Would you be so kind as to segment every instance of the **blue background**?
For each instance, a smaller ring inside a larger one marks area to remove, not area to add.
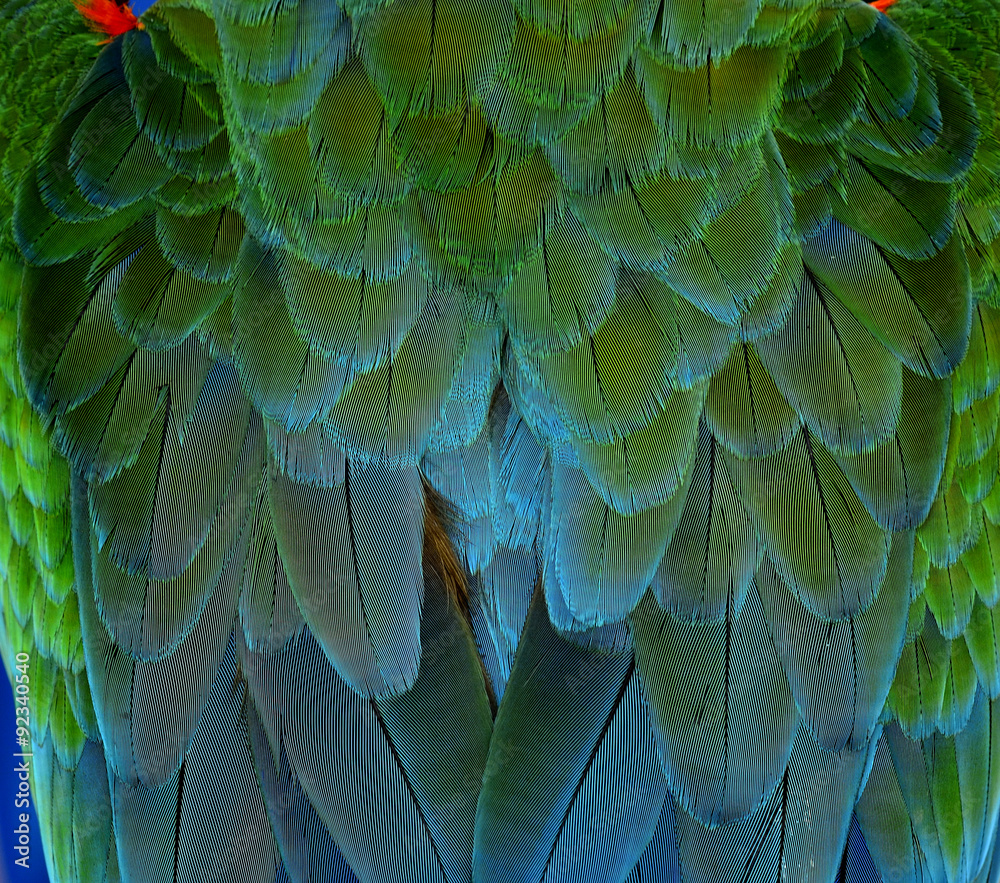
[[[14,864],[17,855],[12,849],[15,836],[13,832],[18,825],[17,816],[26,810],[14,807],[14,798],[19,781],[13,767],[22,759],[14,759],[13,754],[22,750],[15,744],[15,711],[11,687],[5,670],[0,668],[0,738],[0,854],[4,858],[0,864],[0,883],[47,883],[48,879],[37,821],[32,801],[30,844],[30,866],[28,870]]]

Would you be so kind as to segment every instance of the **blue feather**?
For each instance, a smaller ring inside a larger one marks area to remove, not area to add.
[[[227,649],[211,689],[201,721],[182,765],[167,781],[157,787],[122,782],[109,767],[109,778],[113,792],[114,824],[123,883],[273,883],[280,859],[258,785],[245,722],[240,718],[245,692],[237,676],[236,634],[231,634]]]
[[[866,751],[833,753],[821,750],[804,727],[799,727],[787,766],[767,800],[745,819],[735,820],[711,830],[682,810],[678,811],[677,827],[682,873],[685,883],[762,883],[786,878],[806,883],[826,883],[834,877],[841,864],[854,804],[866,764]]]
[[[878,870],[870,854],[855,813],[851,819],[847,843],[835,883],[883,883],[883,879]]]
[[[332,487],[309,487],[280,474],[272,476],[269,487],[270,508],[277,545],[292,591],[308,625],[341,676],[355,689],[368,695],[403,692],[416,680],[420,654],[420,611],[423,598],[421,563],[423,536],[423,493],[416,467],[392,468],[376,461],[366,466],[348,462],[343,483]]]
[[[247,709],[247,721],[254,761],[261,790],[282,859],[282,867],[289,883],[357,883],[356,877],[303,790],[290,763],[283,743],[279,747],[279,757],[275,757],[266,731],[259,718],[257,710],[251,703]]]
[[[72,489],[74,549],[84,653],[94,708],[111,773],[130,787],[154,788],[176,776],[199,722],[227,642],[236,609],[239,581],[246,552],[246,529],[194,627],[170,654],[156,661],[138,661],[113,642],[97,613],[91,579],[92,532],[88,528],[84,481],[74,475]]]
[[[252,698],[275,758],[284,750],[301,787],[356,876],[367,883],[468,880],[471,869],[473,816],[492,728],[488,698],[472,635],[438,581],[429,574],[421,628],[429,637],[424,645],[420,673],[411,689],[401,696],[370,698],[358,694],[337,674],[313,635],[306,629],[276,653],[248,651],[243,665]]]
[[[663,804],[659,820],[651,840],[625,883],[681,883],[680,861],[677,848],[674,804],[672,796],[668,793]]]
[[[628,874],[654,834],[666,793],[666,782],[659,764],[631,651],[613,653],[582,648],[559,637],[550,625],[540,593],[536,593],[496,724],[477,809],[473,877],[480,883],[508,881],[619,881]]]

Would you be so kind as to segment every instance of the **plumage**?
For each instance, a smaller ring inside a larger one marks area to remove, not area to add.
[[[424,541],[421,488],[415,468],[388,469],[376,463],[363,467],[347,466],[342,481],[332,487],[310,487],[279,474],[268,483],[268,499],[277,547],[290,586],[310,631],[340,675],[358,691],[370,695],[401,692],[412,686],[417,674],[420,646],[419,615],[424,596],[420,551]]]
[[[10,676],[52,883],[179,883],[194,879],[276,883],[717,883],[792,880],[808,883],[998,883],[1000,868],[1000,356],[1000,7],[997,0],[163,0],[134,9],[108,0],[0,0],[0,650]]]
[[[912,569],[913,533],[903,531],[895,535],[886,572],[872,605],[859,616],[833,623],[825,623],[812,615],[795,598],[769,563],[761,563],[755,582],[774,644],[806,726],[822,748],[833,751],[862,751],[871,741],[880,713],[890,689],[894,668],[903,645],[908,611],[906,601]]]
[[[771,795],[757,810],[744,819],[708,829],[682,810],[678,811],[677,834],[683,879],[702,881],[721,879],[745,881],[765,880],[786,872],[803,881],[831,879],[838,868],[847,838],[852,804],[857,797],[865,768],[865,752],[824,752],[800,726],[787,763]],[[821,808],[813,810],[819,781],[831,791],[831,799],[820,801]],[[789,831],[803,827],[809,832],[796,836]]]
[[[535,593],[507,687],[509,697],[497,719],[477,806],[473,874],[481,879],[574,880],[586,874],[602,880],[618,879],[634,865],[653,835],[666,792],[666,782],[659,765],[632,652],[605,653],[578,647],[559,636],[552,628],[540,593]],[[623,797],[610,817],[599,809],[601,797],[609,789],[619,790]],[[546,700],[554,682],[565,680],[567,671],[578,673],[566,684],[558,703]],[[526,811],[538,821],[530,827],[522,823]],[[598,812],[605,824],[594,825]],[[541,714],[538,703],[547,705]]]
[[[737,616],[732,613],[732,597],[727,602],[727,621],[689,624],[676,621],[648,593],[632,615],[637,661],[667,782],[680,807],[704,824],[714,826],[747,816],[772,792],[791,751],[798,715],[781,664],[766,626],[756,589],[751,589]],[[669,665],[670,658],[685,659],[685,665]]]
[[[718,448],[718,442],[703,422],[700,428],[696,455],[682,513],[650,584],[661,606],[677,619],[695,621],[722,621],[738,614],[757,568],[763,548],[747,513],[737,496],[729,473]]]
[[[360,696],[339,677],[308,630],[288,643],[278,654],[249,651],[244,662],[251,697],[266,732],[266,743],[257,742],[263,752],[286,752],[303,790],[352,868],[363,879],[406,880],[414,871],[426,879],[452,879],[468,876],[473,854],[472,824],[492,729],[485,685],[476,659],[472,636],[439,582],[430,577],[422,625],[436,639],[425,644],[421,674],[410,693],[379,699]],[[443,702],[445,690],[462,697],[456,702]],[[430,727],[439,738],[425,739]],[[351,794],[349,804],[340,799],[341,794]],[[336,792],[327,788],[329,781],[337,783]]]

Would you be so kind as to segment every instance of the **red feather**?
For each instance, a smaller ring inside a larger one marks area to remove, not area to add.
[[[134,28],[142,29],[143,25],[135,15],[129,5],[120,5],[113,0],[74,0],[74,5],[87,21],[89,26],[97,32],[107,35],[107,39],[100,42],[107,43],[112,39]]]

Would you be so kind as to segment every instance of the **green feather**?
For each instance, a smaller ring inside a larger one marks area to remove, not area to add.
[[[755,460],[742,460],[725,452],[726,465],[763,540],[767,554],[781,576],[799,600],[818,617],[832,621],[864,611],[871,602],[884,576],[891,537],[878,526],[856,495],[831,454],[805,426],[789,446],[775,454]],[[784,501],[793,498],[798,501],[794,510],[790,512]]]
[[[963,496],[959,483],[947,484],[944,480],[925,520],[918,529],[918,537],[926,550],[931,561],[936,567],[947,567],[956,562],[965,551],[974,546],[979,537],[981,520],[973,518],[974,512]]]
[[[812,41],[809,46],[794,54],[783,87],[783,96],[785,101],[798,101],[812,96],[829,86],[844,62],[845,40],[841,27],[831,27],[826,35],[817,40]]]
[[[367,460],[374,457],[400,464],[412,464],[420,460],[427,447],[431,433],[441,415],[468,344],[464,331],[466,308],[459,291],[436,288],[431,291],[421,313],[395,353],[368,372],[358,376],[333,406],[325,418],[326,426],[337,445],[350,456]]]
[[[30,262],[36,265],[49,265],[68,261],[84,252],[97,248],[108,239],[135,222],[148,207],[144,200],[104,218],[80,222],[65,221],[57,216],[46,206],[40,193],[34,169],[30,169],[16,195],[13,217],[13,232],[15,242]]]
[[[743,458],[761,457],[783,450],[797,433],[800,423],[798,415],[781,394],[772,377],[762,364],[753,343],[737,342],[731,349],[728,359],[713,376],[705,406],[706,421],[716,439],[734,454]]]
[[[266,16],[248,13],[248,8],[217,3],[215,20],[223,61],[231,75],[236,78],[258,84],[276,85],[292,80],[319,61],[332,34],[336,34],[344,17],[338,9],[331,18],[331,10],[320,0],[297,0],[273,5]]]
[[[946,247],[953,231],[955,208],[955,191],[944,183],[920,181],[905,174],[876,165],[860,158],[849,156],[845,169],[844,193],[831,194],[833,214],[842,223],[873,240],[877,244],[911,261],[931,257]]]
[[[368,371],[395,353],[424,308],[428,295],[428,282],[410,255],[409,245],[402,233],[395,212],[374,206],[361,210],[351,221],[340,226],[341,249],[329,256],[340,259],[340,265],[323,270],[291,255],[286,256],[281,266],[280,277],[293,326],[312,351],[331,361],[347,365],[352,373]]]
[[[998,449],[995,440],[993,444],[979,459],[966,466],[959,465],[956,471],[956,479],[959,483],[966,500],[971,504],[981,502],[991,491],[998,476]]]
[[[920,66],[913,46],[903,32],[887,16],[878,16],[875,20],[875,28],[858,44],[868,76],[867,102],[866,111],[869,116],[883,120],[899,119],[910,113],[917,98]],[[855,24],[849,18],[845,20],[849,30],[855,31]]]
[[[610,507],[623,514],[632,514],[664,503],[681,494],[690,474],[690,468],[698,434],[698,424],[706,392],[706,385],[702,383],[688,389],[673,388],[661,411],[649,425],[605,444],[575,440],[574,448],[582,469],[590,482]]]
[[[74,763],[65,763],[55,753],[52,738],[34,745],[34,787],[40,827],[47,849],[45,857],[51,880],[78,880],[82,883],[115,883],[119,880],[116,849],[106,767],[101,744],[88,740]]]
[[[942,636],[947,639],[955,639],[963,634],[971,616],[976,594],[974,586],[967,570],[959,561],[947,568],[930,567],[924,590],[924,596],[928,607],[934,616]]]
[[[997,436],[997,423],[1000,418],[1000,392],[996,391],[978,401],[974,401],[971,406],[960,415],[956,415],[960,423],[959,445],[956,465],[960,467],[968,466],[985,456],[990,447],[994,444]]]
[[[733,621],[689,624],[677,622],[659,607],[649,591],[631,616],[636,652],[636,661],[668,785],[679,805],[704,825],[718,825],[748,815],[772,794],[787,764],[799,715],[767,629],[756,589],[751,587],[738,615],[733,613],[731,596],[726,611]]]
[[[118,208],[130,205],[165,183],[170,178],[170,170],[161,160],[148,136],[139,130],[131,105],[131,93],[124,81],[95,103],[72,134],[69,167],[85,199],[102,209]],[[92,149],[95,144],[101,144],[101,150]]]
[[[195,91],[187,83],[174,77],[159,66],[149,34],[136,30],[126,34],[122,41],[122,55],[123,69],[133,100],[133,108],[139,128],[156,145],[166,151],[189,151],[207,145],[221,130],[219,120],[208,115],[197,100]]]
[[[514,33],[514,10],[509,0],[493,0],[474,9],[456,0],[395,0],[390,3],[373,7],[358,15],[354,23],[354,39],[366,68],[382,97],[391,119],[423,113],[434,116],[451,111],[466,101],[468,95],[481,95],[509,52]]]
[[[582,39],[572,36],[564,24],[554,31],[542,30],[519,14],[515,14],[513,40],[508,53],[495,74],[507,81],[510,92],[525,97],[530,104],[552,110],[590,108],[605,94],[610,92],[627,67],[646,23],[643,15],[648,13],[647,3],[642,0],[628,0],[619,14],[613,16]]]
[[[235,177],[230,169],[219,176],[200,181],[189,175],[179,174],[166,183],[154,196],[156,203],[177,214],[185,216],[200,215],[234,201],[237,191]]]
[[[761,135],[781,97],[782,83],[788,56],[788,46],[779,45],[762,47],[743,46],[721,59],[713,54],[706,63],[692,69],[676,68],[658,61],[643,45],[636,54],[636,75],[654,118],[669,140],[700,145],[747,143]]]
[[[95,285],[88,283],[89,255],[51,268],[27,268],[23,282],[19,316],[22,327],[31,328],[21,335],[18,344],[18,360],[25,377],[26,389],[35,406],[46,412],[54,410],[60,412],[77,405],[94,394],[103,384],[131,356],[132,344],[115,331],[111,314],[111,296],[114,280],[110,278]],[[54,290],[61,295],[53,299],[49,296]]]
[[[797,142],[810,145],[834,144],[850,130],[862,114],[867,80],[861,56],[857,49],[844,50],[842,63],[827,86],[815,95],[804,98],[787,100],[782,104],[777,127],[787,136]]]
[[[749,585],[757,569],[763,549],[752,523],[737,495],[725,464],[718,450],[718,442],[704,423],[699,428],[696,456],[680,519],[652,581],[651,587],[660,605],[673,617],[682,621],[709,621],[724,622],[729,616],[738,617]]]
[[[649,49],[664,59],[672,61],[679,67],[692,67],[705,64],[708,58],[723,60],[737,50],[756,18],[761,6],[761,0],[707,0],[701,3],[681,5],[663,0],[659,0],[654,6],[650,32],[647,43]]]
[[[407,193],[410,187],[409,179],[397,169],[398,160],[387,114],[380,97],[359,58],[354,57],[327,84],[309,121],[308,135],[312,158],[319,170],[321,183],[334,194],[352,204],[395,201]],[[442,151],[442,159],[452,159]]]
[[[328,82],[348,60],[351,30],[349,20],[344,16],[332,29],[326,24],[316,29],[312,37],[327,41],[321,44],[322,50],[308,66],[292,67],[289,78],[274,82],[254,80],[252,70],[245,70],[245,64],[238,56],[226,62],[224,55],[234,47],[220,32],[224,66],[228,75],[225,80],[227,97],[233,112],[233,124],[242,139],[250,133],[267,133],[291,129],[301,124],[310,115]],[[271,26],[264,25],[261,29],[265,40],[271,39]],[[323,14],[323,5],[314,0],[311,5]],[[267,64],[272,63],[266,50],[263,54]],[[239,40],[239,34],[229,34],[230,39]],[[299,38],[292,29],[293,40]]]
[[[728,205],[737,201],[757,178],[762,159],[759,149],[754,146],[721,153],[716,168],[700,168],[691,172],[679,167],[679,154],[673,157],[664,171],[640,184],[617,192],[607,182],[594,194],[570,193],[570,205],[590,234],[611,254],[636,267],[662,271],[680,249],[696,240],[710,220],[721,211],[720,202]]]
[[[156,237],[165,257],[176,267],[205,282],[224,282],[230,279],[243,238],[245,228],[240,214],[226,206],[203,215],[187,217],[176,215],[161,207],[156,212]]]
[[[554,34],[565,33],[578,40],[584,40],[614,21],[622,19],[633,5],[629,0],[515,0],[514,4],[519,15],[526,20],[530,20],[539,30]],[[650,14],[650,3],[644,2],[639,7],[646,19]]]
[[[223,130],[203,146],[184,151],[179,150],[171,151],[161,150],[161,158],[171,172],[190,178],[203,187],[210,188],[216,183],[226,178],[230,173],[230,143],[227,131]]]
[[[503,153],[503,146],[495,142],[485,116],[486,110],[478,104],[467,102],[447,114],[435,117],[422,115],[404,117],[397,121],[392,132],[392,145],[396,151],[398,169],[391,180],[402,179],[401,193],[418,186],[437,191],[451,191],[463,189],[481,180],[491,167],[495,151]],[[512,134],[499,125],[496,131],[510,139]],[[377,104],[373,103],[379,113],[385,112],[380,99],[376,98]],[[361,112],[352,110],[349,125],[355,126],[354,115]]]
[[[911,260],[897,256],[883,246],[837,221],[822,235],[805,244],[803,253],[806,264],[819,280],[843,302],[864,326],[911,370],[928,377],[945,377],[962,361],[967,350],[972,317],[967,265],[958,242],[953,239],[941,252],[928,260]]]
[[[902,372],[902,395],[899,419],[892,435],[868,451],[837,453],[836,459],[861,500],[878,524],[888,530],[902,530],[916,527],[924,522],[935,498],[944,468],[950,430],[952,426],[947,381],[929,380],[904,368]]]
[[[924,111],[925,118],[913,120],[918,108],[903,120],[881,127],[882,131],[876,136],[864,125],[857,126],[851,135],[851,151],[879,165],[905,172],[920,180],[937,181],[959,181],[971,168],[979,135],[978,116],[971,93],[953,75],[940,68],[929,71],[921,66],[921,81],[936,77],[936,91],[928,97],[928,106]]]
[[[579,345],[584,335],[594,334],[606,319],[615,299],[616,277],[616,261],[593,240],[573,213],[566,213],[559,224],[546,230],[542,248],[514,274],[509,284],[498,292],[497,301],[506,323],[512,344],[521,356],[543,356]]]
[[[75,469],[90,477],[94,476],[107,480],[134,462],[146,438],[151,421],[169,393],[171,430],[181,437],[185,421],[192,411],[211,364],[206,354],[192,337],[174,349],[161,352],[135,350],[88,400],[61,417],[56,424],[54,440]]]
[[[556,174],[565,185],[572,190],[588,193],[596,192],[607,180],[614,191],[640,183],[661,170],[665,157],[667,145],[655,123],[635,78],[634,72],[630,67],[611,88],[602,91],[598,100],[580,122],[567,133],[545,146],[546,155]]]
[[[780,292],[767,292],[778,271],[784,245],[791,230],[793,208],[787,182],[776,145],[772,139],[764,138],[764,161],[748,191],[709,223],[698,239],[675,256],[663,275],[664,280],[703,311],[728,324],[734,324],[753,310],[756,300],[783,299]],[[731,246],[737,240],[744,244],[738,250]]]
[[[512,146],[506,158],[494,157],[494,167],[478,182],[463,190],[441,193],[424,191],[416,195],[416,202],[428,227],[441,250],[455,266],[490,279],[504,280],[541,248],[546,229],[556,223],[564,210],[561,190],[540,149],[526,153]],[[483,237],[482,230],[491,230],[491,236]]]
[[[913,65],[916,75],[915,88],[909,109],[902,113],[896,107],[888,114],[873,103],[872,93],[883,87],[890,89],[895,87],[877,78],[872,84],[872,72],[869,67],[869,94],[865,117],[858,121],[851,133],[851,142],[863,154],[873,151],[895,157],[911,155],[931,146],[942,132],[942,113],[938,101],[937,80],[926,57],[917,50],[908,64]],[[900,70],[891,70],[891,76],[900,76]],[[862,55],[866,47],[862,43]]]
[[[809,144],[800,142],[778,130],[773,133],[785,166],[788,180],[793,196],[801,194],[830,181],[836,176],[844,160],[843,147],[838,141],[828,144]]]
[[[1000,694],[1000,603],[990,607],[977,597],[964,637],[969,653],[975,667],[982,689],[992,699],[997,699]]]
[[[942,638],[932,614],[928,609],[922,631],[913,643],[904,647],[887,701],[887,706],[910,739],[927,739],[936,731],[952,736],[965,726],[972,711],[978,684],[976,671],[963,638],[952,641]]]
[[[677,363],[678,348],[677,327],[671,311],[670,289],[663,286],[645,286],[631,274],[623,271],[620,275],[614,304],[605,321],[592,336],[587,335],[573,348],[537,359],[531,366],[538,376],[537,385],[547,392],[557,413],[576,437],[600,444],[607,444],[646,427],[666,408],[673,384],[670,379]],[[633,353],[644,353],[644,360],[638,364],[629,356]]]
[[[981,600],[989,607],[995,606],[1000,599],[1000,569],[996,565],[996,560],[1000,555],[1000,529],[986,516],[983,520],[978,541],[962,555],[961,561],[969,574]]]
[[[145,31],[149,38],[158,66],[170,76],[192,85],[204,84],[212,82],[212,75],[186,54],[174,40],[164,20],[155,14],[144,19]]]
[[[897,430],[902,392],[902,370],[898,361],[858,320],[844,304],[807,272],[802,282],[798,299],[788,320],[778,332],[755,341],[757,353],[778,389],[808,427],[834,452],[855,452],[870,449]],[[811,371],[808,364],[824,364],[823,372]]]

